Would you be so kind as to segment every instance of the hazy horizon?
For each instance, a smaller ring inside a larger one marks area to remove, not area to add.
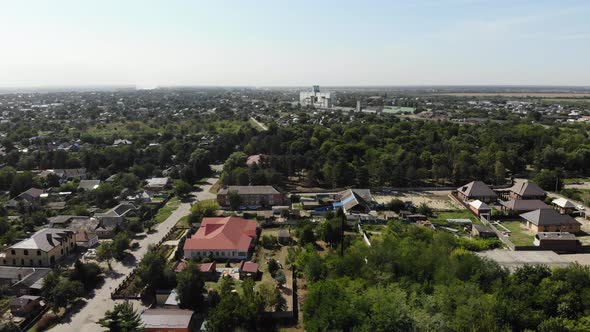
[[[405,2],[359,1],[258,1],[254,3],[235,1],[96,1],[92,2],[24,0],[4,4],[0,17],[0,35],[5,46],[0,56],[0,89],[108,86],[145,87],[193,87],[197,86],[236,87],[304,87],[313,84],[336,87],[499,86],[590,87],[590,22],[586,19],[590,13],[590,4],[586,1],[499,1],[453,0]]]

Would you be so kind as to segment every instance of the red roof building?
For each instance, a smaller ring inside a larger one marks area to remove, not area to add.
[[[244,219],[236,217],[214,217],[212,218],[204,218],[200,227],[194,235],[185,241],[184,248],[185,258],[192,258],[211,257],[215,259],[247,259],[250,249],[254,247],[257,234],[257,221]]]

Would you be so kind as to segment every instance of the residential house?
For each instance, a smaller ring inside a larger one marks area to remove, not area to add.
[[[129,140],[123,139],[115,139],[113,145],[113,146],[130,145],[133,143]]]
[[[81,231],[83,232],[77,232],[75,235],[75,241],[77,246],[83,248],[91,248],[97,245],[98,243],[98,237],[96,233],[90,233],[86,231]]]
[[[558,208],[560,213],[565,214],[570,213],[578,209],[577,208],[576,205],[570,201],[564,198],[557,198],[552,201],[552,204]]]
[[[543,200],[546,196],[546,192],[542,189],[536,184],[532,182],[528,181],[517,181],[509,190],[509,198],[515,200],[523,199],[527,200],[535,199],[539,200]]]
[[[100,180],[82,180],[79,182],[78,189],[81,190],[86,191],[90,191],[94,190],[98,188],[101,182]]]
[[[512,211],[515,213],[523,213],[532,211],[537,210],[547,209],[551,209],[551,207],[540,200],[536,199],[511,199],[507,201],[500,201],[501,206],[504,211]]]
[[[488,203],[495,201],[497,198],[497,194],[487,185],[481,181],[473,181],[457,189],[457,195],[459,199],[465,202],[472,200],[479,200],[483,202]]]
[[[190,238],[186,239],[184,246],[184,252],[187,259],[209,257],[216,259],[247,259],[251,250],[254,248],[257,236],[257,221],[244,219],[236,217],[214,217],[212,218],[204,218],[197,232]]]
[[[18,316],[27,316],[33,312],[37,311],[41,306],[40,302],[42,297],[30,295],[22,295],[22,296],[11,299],[10,304],[10,310],[13,315]]]
[[[164,331],[169,332],[171,331],[176,332],[189,332],[195,330],[196,322],[193,311],[190,310],[167,308],[161,309],[146,309],[141,315],[141,319],[144,325],[143,332],[162,332]]]
[[[102,213],[95,213],[94,217],[98,219],[102,223],[106,222],[115,223],[120,226],[125,220],[125,217],[137,209],[134,204],[128,203],[122,203]]]
[[[542,210],[537,210],[522,214],[521,216],[525,221],[526,227],[535,233],[544,232],[562,232],[579,233],[582,225],[570,216],[558,213],[555,209],[544,209]]]
[[[491,215],[491,209],[489,205],[479,200],[474,200],[476,201],[471,201],[469,204],[469,209],[478,216],[483,216],[488,218],[489,219]]]
[[[13,245],[6,249],[1,257],[3,265],[46,267],[53,266],[61,258],[74,249],[75,245],[74,232],[65,229],[45,228],[36,232],[29,238]]]
[[[248,156],[246,163],[246,164],[248,167],[252,167],[255,165],[259,165],[267,156],[268,155],[260,154],[255,154],[257,155],[252,155]]]
[[[5,266],[0,266],[0,286],[5,286],[8,291],[12,294],[21,295],[34,295],[40,293],[42,287],[43,279],[51,270],[50,268]]]
[[[575,235],[567,232],[540,232],[535,235],[534,245],[544,249],[560,252],[576,252],[580,251],[582,246],[580,241],[576,239]]]
[[[79,220],[86,220],[91,218],[88,216],[65,215],[57,215],[59,216],[50,217],[48,218],[49,224],[51,228],[65,228],[70,224]]]
[[[333,206],[335,210],[342,208],[345,214],[361,213],[365,214],[371,211],[372,203],[372,197],[369,189],[349,189],[341,192],[337,202],[333,203]]]
[[[5,207],[11,209],[17,209],[21,205],[27,209],[33,207],[40,205],[41,197],[43,193],[42,189],[35,188],[31,188],[11,199],[6,203],[5,202]]]
[[[146,179],[147,183],[144,187],[146,191],[155,193],[156,192],[160,192],[171,188],[171,182],[170,178],[166,177],[163,177],[159,178],[152,178],[147,180]]]
[[[247,278],[251,278],[254,280],[258,280],[260,276],[259,265],[256,263],[248,261],[243,261],[240,263],[239,270],[239,276],[240,280],[243,280]]]
[[[228,196],[229,192],[235,192],[239,195],[242,205],[255,206],[270,206],[283,204],[284,200],[284,196],[278,190],[271,186],[230,186],[220,190],[217,194],[217,200],[220,206],[224,207],[228,207],[230,204]]]
[[[218,275],[216,271],[216,264],[215,262],[212,262],[208,263],[204,263],[199,266],[201,274],[205,280],[210,281],[215,281],[218,279]]]
[[[64,182],[76,179],[85,180],[87,176],[87,172],[86,168],[78,168],[74,169],[50,169],[39,172],[39,176],[45,178],[49,175],[52,174],[58,177],[60,183],[64,183]]]
[[[289,229],[280,229],[278,233],[278,242],[281,244],[286,245],[290,245],[292,240]]]

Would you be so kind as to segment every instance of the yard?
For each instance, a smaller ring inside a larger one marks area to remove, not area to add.
[[[466,210],[454,210],[450,211],[436,212],[434,217],[428,219],[435,223],[446,223],[448,219],[469,219],[475,224],[482,224],[479,220],[473,216],[473,214]]]
[[[449,199],[448,196],[451,192],[447,191],[419,192],[410,191],[408,192],[396,192],[389,194],[374,194],[373,197],[376,202],[385,204],[389,203],[393,199],[399,199],[405,202],[412,202],[415,206],[419,206],[420,204],[424,203],[431,207],[434,210],[442,211],[440,210],[458,209]]]
[[[512,243],[516,246],[529,246],[533,245],[534,236],[527,230],[522,225],[520,221],[502,221],[501,225],[505,227],[511,231],[509,238]],[[502,227],[500,225],[499,230],[502,230]]]
[[[168,201],[163,207],[158,210],[158,212],[154,218],[157,223],[160,223],[166,220],[173,212],[175,210],[179,207],[180,203],[180,202],[177,197],[174,197]]]

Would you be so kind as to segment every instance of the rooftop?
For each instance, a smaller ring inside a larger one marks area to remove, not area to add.
[[[70,230],[62,229],[50,228],[46,228],[40,230],[35,233],[29,238],[19,242],[10,247],[14,249],[20,249],[41,250],[47,252],[61,244],[68,235],[73,236],[74,233]]]
[[[194,314],[191,310],[175,309],[148,309],[141,314],[141,319],[144,323],[146,328],[159,328],[164,329],[185,328],[189,327]]]
[[[256,195],[277,194],[281,194],[278,190],[271,186],[230,186],[226,188],[222,188],[219,192],[219,194],[226,194],[231,191],[237,191],[241,195]]]
[[[236,217],[214,217],[210,218],[204,218],[197,232],[190,238],[185,241],[184,250],[233,250],[248,251],[253,240],[256,236],[257,223],[253,220],[249,220]]]

